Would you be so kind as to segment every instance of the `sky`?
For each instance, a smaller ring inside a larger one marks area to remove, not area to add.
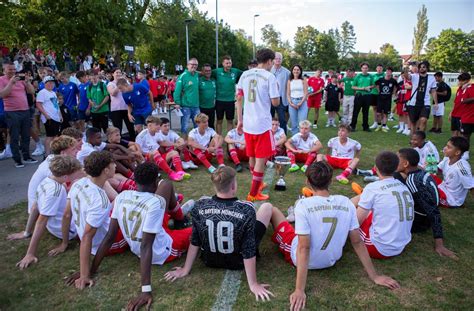
[[[310,25],[321,31],[339,27],[347,19],[354,27],[357,38],[355,50],[362,52],[377,52],[384,43],[392,43],[400,54],[410,54],[412,50],[412,41],[414,29],[417,21],[417,13],[423,3],[427,8],[427,15],[429,20],[428,33],[428,38],[438,36],[441,30],[451,28],[455,29],[459,28],[466,32],[474,31],[474,1],[464,0],[429,0],[425,1],[411,0],[369,0],[365,1],[361,0],[260,0],[207,0],[197,7],[203,12],[207,12],[209,18],[216,18],[216,1],[218,1],[218,18],[228,24],[233,29],[244,29],[247,34],[253,36],[254,14],[260,14],[255,19],[256,44],[261,44],[261,28],[268,24],[273,24],[276,30],[280,32],[283,40],[289,40],[291,45],[298,26]]]

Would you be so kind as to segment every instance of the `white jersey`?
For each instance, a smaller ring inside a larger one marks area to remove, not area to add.
[[[48,217],[47,225],[46,227],[49,232],[56,237],[62,239],[62,218],[65,210],[67,198],[67,192],[64,186],[51,178],[47,177],[39,184],[36,193],[36,198],[38,206],[38,213]],[[75,238],[76,234],[75,226],[71,224],[69,231],[69,239]]]
[[[153,152],[158,150],[160,146],[159,145],[159,141],[160,135],[158,132],[153,135],[150,133],[148,129],[143,129],[137,136],[135,142],[139,145],[141,149],[143,154],[145,154]]]
[[[359,224],[357,219],[355,206],[347,197],[340,195],[332,195],[328,197],[315,196],[299,200],[295,207],[295,233],[299,235],[310,235],[310,254],[308,266],[309,269],[321,269],[333,266],[341,257],[343,249],[350,231],[355,230],[359,228]],[[297,253],[298,237],[293,239],[291,247],[291,257],[294,264],[297,265]]]
[[[245,107],[243,117],[243,128],[244,132],[255,135],[264,133],[271,130],[272,118],[270,112],[272,104],[271,103],[271,99],[278,98],[280,97],[277,79],[274,74],[264,69],[254,68],[244,72],[241,76],[237,86],[239,95],[242,96],[245,103]]]
[[[275,141],[275,145],[283,136],[284,138],[284,135],[286,135],[284,131],[280,126],[275,133],[273,135]]]
[[[92,152],[97,151],[101,151],[105,149],[107,143],[103,142],[98,146],[93,146],[89,143],[88,142],[84,142],[81,147],[81,150],[77,153],[76,157],[82,165],[84,165],[84,161]]]
[[[97,229],[95,236],[93,238],[91,252],[94,256],[107,233],[110,221],[110,216],[111,205],[109,200],[105,191],[93,183],[87,176],[74,183],[69,192],[68,197],[70,201],[73,219],[78,235],[81,241],[85,230],[86,223],[92,227]]]
[[[56,93],[53,91],[49,91],[44,88],[37,95],[36,101],[41,103],[43,108],[48,115],[51,119],[57,122],[61,122],[62,118],[60,110]],[[44,114],[41,114],[41,121],[45,124],[47,120]]]
[[[39,166],[31,178],[28,185],[28,213],[31,213],[31,209],[35,201],[36,203],[36,192],[39,185],[43,180],[51,175],[51,171],[49,167],[51,160],[55,157],[51,153]]]
[[[474,188],[474,179],[472,175],[471,167],[469,163],[463,159],[460,160],[451,165],[449,163],[449,158],[445,157],[438,165],[438,168],[443,172],[443,181],[438,187],[446,194],[448,206],[462,206],[470,189]]]
[[[420,74],[411,74],[412,87],[412,96],[411,100],[407,102],[407,105],[411,106],[415,106],[418,93],[424,91],[417,87],[418,86],[420,78]],[[432,90],[437,88],[437,83],[433,75],[428,75],[427,77],[427,81],[426,90],[424,96],[424,105],[426,106],[430,106],[430,95]]]
[[[417,147],[413,148],[418,152],[420,159],[419,163],[418,165],[423,168],[425,168],[427,163],[426,160],[428,155],[432,155],[435,157],[437,164],[440,160],[439,153],[434,144],[430,141],[426,141],[422,148]]]
[[[239,143],[234,143],[234,144],[236,148],[240,148],[241,144],[245,144],[245,139],[243,131],[241,135],[240,135],[237,130],[236,128],[233,129],[227,133],[227,137],[234,141],[241,142]]]
[[[332,157],[343,158],[353,159],[354,157],[356,152],[361,150],[361,144],[357,141],[350,138],[347,138],[347,142],[344,144],[341,143],[339,137],[333,137],[335,138],[331,138],[328,142],[328,147],[331,148],[331,155]]]
[[[371,241],[379,252],[383,255],[388,257],[399,255],[411,240],[411,231],[414,215],[414,201],[408,188],[402,183],[396,179],[390,177],[368,184],[364,189],[361,195],[358,207],[373,211],[373,216],[372,225],[369,231]]]
[[[300,133],[296,133],[298,134],[293,135],[290,140],[292,144],[296,149],[306,151],[310,151],[315,145],[319,140],[315,134],[311,133],[309,133],[309,135],[305,141]]]
[[[156,234],[153,244],[153,248],[152,264],[163,264],[171,253],[172,243],[172,239],[166,232],[163,227],[163,221],[166,205],[164,198],[152,193],[127,190],[119,194],[114,201],[114,208],[111,217],[117,220],[124,237],[129,245],[132,252],[140,258],[140,249],[142,238],[144,232],[149,233]]]
[[[203,135],[199,132],[199,128],[195,128],[190,131],[188,135],[188,137],[192,138],[194,141],[202,146],[207,148],[209,145],[212,139],[216,134],[216,133],[213,128],[208,127],[205,131]]]
[[[181,138],[175,131],[171,130],[170,129],[167,135],[165,135],[161,132],[159,132],[158,138],[158,142],[163,142],[163,141],[174,144],[175,143]]]

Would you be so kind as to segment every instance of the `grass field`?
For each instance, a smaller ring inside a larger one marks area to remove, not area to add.
[[[309,272],[307,288],[307,309],[314,310],[326,309],[337,310],[356,309],[383,310],[402,309],[425,310],[474,310],[474,241],[472,233],[474,229],[474,199],[470,195],[463,209],[441,211],[445,236],[445,245],[459,255],[459,261],[439,257],[433,250],[433,240],[431,232],[413,235],[412,241],[401,255],[389,260],[374,262],[377,270],[396,279],[403,286],[399,290],[391,291],[373,284],[367,277],[349,243],[345,247],[342,259],[331,269]],[[32,310],[94,309],[120,310],[140,289],[139,259],[130,252],[105,259],[102,265],[94,287],[81,291],[64,285],[64,277],[79,268],[79,244],[74,242],[65,254],[52,258],[47,256],[47,251],[59,242],[50,235],[46,234],[40,245],[38,264],[24,271],[20,271],[14,266],[25,254],[29,241],[8,242],[4,238],[10,233],[22,230],[26,221],[26,202],[0,212],[0,269],[2,273],[0,280],[0,310]],[[170,284],[161,279],[164,273],[175,266],[184,264],[184,257],[176,262],[152,268],[152,283],[154,295],[153,310],[209,310],[213,305],[226,270],[207,269],[198,259],[189,277]],[[269,228],[260,248],[262,258],[257,262],[258,281],[271,284],[271,289],[276,296],[270,303],[256,302],[247,285],[244,272],[242,273],[240,290],[233,308],[237,310],[288,310],[288,297],[294,289],[296,270],[285,262],[275,246],[269,241],[273,229]],[[408,145],[408,137],[397,134],[393,130],[389,133],[366,133],[359,130],[350,136],[361,142],[363,147],[360,168],[370,168],[376,155],[381,150],[397,150]],[[192,172],[191,180],[176,184],[177,191],[184,193],[186,199],[213,194],[209,174],[202,169]],[[287,174],[287,192],[270,191],[271,202],[285,212],[288,207],[293,204],[304,182],[303,172]],[[441,150],[449,137],[449,126],[446,118],[442,134],[429,134],[428,138]],[[238,175],[240,197],[244,198],[248,190],[250,179],[249,170]],[[338,133],[334,128],[312,130],[324,144]],[[340,185],[334,180],[330,191],[348,196],[353,196],[349,186]],[[352,180],[364,184],[361,177],[351,176]],[[327,118],[323,113],[321,125]]]

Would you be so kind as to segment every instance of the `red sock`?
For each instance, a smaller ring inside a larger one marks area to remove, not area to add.
[[[371,169],[374,176],[378,175],[377,174],[376,171],[376,167],[374,167],[376,166],[372,167],[372,169]]]
[[[224,153],[222,148],[220,147],[216,149],[216,155],[217,161],[219,165],[224,164]]]
[[[296,160],[295,155],[292,151],[287,151],[287,155],[290,159],[291,164],[296,164]]]
[[[263,179],[264,173],[262,172],[253,171],[252,178],[252,182],[250,191],[250,195],[252,196],[256,196],[263,181]]]
[[[254,170],[254,166],[249,166],[250,173],[253,174]]]
[[[134,173],[130,170],[128,170],[125,177],[130,178],[128,179],[133,179],[134,175]]]
[[[237,165],[240,164],[240,160],[239,160],[237,152],[235,148],[231,149],[230,148],[229,152],[233,162]]]
[[[165,159],[163,159],[159,152],[156,152],[154,156],[154,160],[155,162],[159,167],[161,169],[166,173],[169,175],[169,174],[173,173],[173,172],[167,163]]]
[[[173,165],[176,171],[183,171],[182,162],[179,156],[178,155],[174,157],[173,156],[172,161]]]
[[[177,201],[176,207],[171,211],[169,211],[169,214],[172,219],[177,220],[182,220],[184,219],[184,215],[181,208],[180,204]]]
[[[187,162],[192,161],[192,156],[188,148],[184,147],[186,148],[183,148],[182,153],[183,153],[184,161]]]
[[[210,168],[211,166],[210,162],[208,161],[205,153],[204,153],[199,149],[195,149],[194,152],[197,157],[206,168]]]
[[[317,154],[314,152],[312,152],[307,155],[307,161],[306,159],[305,165],[308,166],[312,164],[316,158]]]
[[[352,168],[348,167],[340,174],[346,178],[352,173]]]

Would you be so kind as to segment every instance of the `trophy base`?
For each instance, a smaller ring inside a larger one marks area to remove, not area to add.
[[[286,185],[280,185],[276,184],[275,186],[275,190],[278,191],[285,191],[286,189]]]

